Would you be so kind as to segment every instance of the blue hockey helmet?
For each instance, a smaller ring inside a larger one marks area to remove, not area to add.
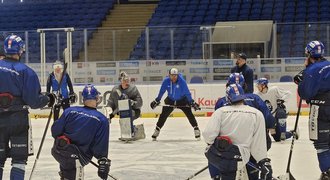
[[[323,57],[325,47],[324,46],[322,42],[318,41],[312,41],[308,43],[305,49],[305,53],[311,57],[314,58],[319,58]]]
[[[4,50],[5,54],[17,54],[21,55],[25,50],[25,44],[23,40],[20,37],[16,35],[9,35],[4,41]]]
[[[257,85],[262,84],[267,86],[269,82],[267,78],[259,78],[257,81]]]
[[[243,87],[245,83],[245,80],[243,75],[239,73],[232,73],[228,78],[227,85],[234,84],[236,83],[237,84],[241,85]]]
[[[89,84],[85,86],[82,92],[83,100],[83,101],[88,100],[98,100],[100,93],[94,86],[95,85]]]
[[[245,97],[243,88],[238,84],[232,84],[228,86],[226,90],[226,99],[231,103],[233,103],[243,100]]]

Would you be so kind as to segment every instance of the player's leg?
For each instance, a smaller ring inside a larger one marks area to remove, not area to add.
[[[146,135],[145,134],[144,126],[143,124],[133,125],[133,121],[138,118],[140,117],[141,111],[140,109],[133,109],[132,116],[133,116],[132,121],[132,125],[133,129],[132,130],[132,134],[134,134],[134,139],[138,140],[139,139],[145,139]]]
[[[155,139],[159,136],[160,130],[164,125],[169,115],[173,112],[174,108],[174,107],[163,106],[162,109],[162,111],[156,124],[156,127],[154,132],[152,136],[153,140],[157,140]]]
[[[51,154],[60,165],[60,170],[59,174],[62,180],[63,179],[78,180],[82,179],[83,180],[84,176],[83,166],[80,161],[79,158],[80,157],[78,149],[75,145],[71,144],[67,144],[66,140],[62,138],[58,138],[57,140],[56,138],[54,145],[51,150]],[[85,162],[86,165],[89,162]]]
[[[319,166],[322,173],[321,175],[321,179],[324,178],[328,177],[329,179],[330,173],[329,175],[330,167],[330,149],[329,145],[330,137],[330,131],[329,133],[330,127],[330,110],[329,106],[323,106],[311,105],[311,110],[310,114],[309,123],[310,139],[314,142],[314,146],[317,151],[317,155],[319,163]]]
[[[54,120],[54,121],[58,119],[59,118],[60,108],[61,110],[61,105],[54,105],[54,110],[53,108],[54,114],[53,112]]]
[[[189,121],[189,122],[194,129],[195,138],[198,139],[200,139],[200,132],[197,121],[196,120],[195,116],[194,116],[190,107],[181,107],[180,109],[182,110],[187,117]]]
[[[12,166],[10,174],[11,179],[19,180],[23,180],[24,178],[25,172],[25,168],[29,153],[29,131],[28,133],[29,127],[29,123],[28,112],[26,111],[20,111],[15,113],[15,116],[11,116],[14,117],[18,120],[15,126],[10,126],[9,125],[8,130],[10,133],[9,142],[10,140],[10,151],[9,153],[12,159]],[[14,118],[10,119],[14,121]]]
[[[9,151],[9,147],[8,146],[9,140],[7,132],[7,127],[0,127],[0,179],[2,179],[3,174],[3,170],[6,160],[8,156]]]

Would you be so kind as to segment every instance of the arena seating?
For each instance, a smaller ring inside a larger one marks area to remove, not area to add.
[[[327,28],[315,23],[319,21],[330,21],[330,1],[301,0],[297,1],[275,0],[196,0],[161,0],[148,25],[150,33],[150,58],[155,59],[166,59],[170,58],[179,59],[185,59],[202,58],[202,50],[201,45],[203,41],[202,35],[199,26],[215,25],[216,22],[223,21],[269,20],[272,20],[278,23],[278,49],[278,57],[304,56],[304,46],[308,41],[316,39],[324,39],[324,35]],[[133,51],[131,52],[130,59],[146,59],[145,42],[145,33],[142,33]],[[171,57],[171,51],[170,32],[173,31],[174,36],[174,57]],[[188,26],[196,26],[197,27],[183,28],[172,28],[175,26]],[[161,33],[158,29],[162,29]]]
[[[0,31],[7,32],[15,32],[20,36],[25,37],[24,30],[35,30],[39,28],[53,28],[74,27],[75,29],[90,28],[95,28],[101,25],[102,21],[109,12],[110,9],[113,8],[113,0],[79,0],[75,1],[71,0],[66,1],[62,0],[44,1],[32,0],[28,0],[22,3],[13,2],[0,4],[0,12],[6,16],[0,16],[0,23],[2,24]],[[39,34],[35,32],[31,32],[28,37],[29,56],[30,62],[40,62],[40,45]],[[46,35],[47,61],[51,62],[57,59],[57,37],[56,33],[50,33]],[[79,51],[81,51],[83,47],[83,33],[76,32],[78,33],[73,33],[73,57],[78,56]],[[66,45],[66,41],[60,41],[60,52],[62,52]],[[66,33],[59,33],[61,39],[66,39]],[[90,39],[93,31],[89,31],[88,35]],[[60,54],[61,58],[63,58],[61,53]]]

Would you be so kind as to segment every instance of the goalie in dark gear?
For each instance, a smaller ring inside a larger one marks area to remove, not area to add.
[[[121,112],[121,109],[119,109],[119,101],[122,100],[126,100],[129,102],[129,106],[130,112],[126,112],[127,116],[129,116],[130,120],[130,125],[132,137],[134,140],[139,139],[144,139],[145,135],[144,131],[143,124],[138,125],[134,125],[133,121],[139,118],[141,114],[141,108],[143,104],[143,100],[139,91],[137,87],[132,83],[131,83],[129,75],[125,72],[123,71],[121,72],[120,72],[118,80],[119,80],[120,84],[115,86],[111,91],[110,97],[109,97],[107,105],[109,107],[113,110],[112,111],[109,115],[109,119],[111,120],[114,116],[125,112]],[[123,133],[125,132],[120,132]]]
[[[60,109],[62,106],[63,110],[64,110],[77,101],[77,96],[74,92],[72,83],[69,74],[65,73],[63,78],[62,81],[61,87],[58,87],[62,76],[63,76],[63,70],[64,66],[62,62],[58,60],[53,63],[53,72],[50,73],[48,78],[47,81],[47,86],[46,90],[48,93],[53,92],[53,93],[58,95],[57,99],[58,97],[59,104],[54,106],[54,120],[57,120],[59,116]],[[69,92],[68,90],[69,87]]]

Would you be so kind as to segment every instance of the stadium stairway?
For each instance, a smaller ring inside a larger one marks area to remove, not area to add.
[[[93,33],[93,37],[89,40],[88,47],[88,57],[89,61],[108,61],[123,60],[128,59],[129,55],[137,41],[138,38],[148,22],[157,5],[158,4],[116,4],[104,21],[103,21],[101,26]],[[80,52],[78,61],[84,61],[84,52]],[[121,30],[115,31],[115,43],[112,41],[114,40],[112,30],[117,29],[121,28]],[[128,29],[122,30],[123,27],[127,27]],[[115,44],[115,53],[113,46]]]

